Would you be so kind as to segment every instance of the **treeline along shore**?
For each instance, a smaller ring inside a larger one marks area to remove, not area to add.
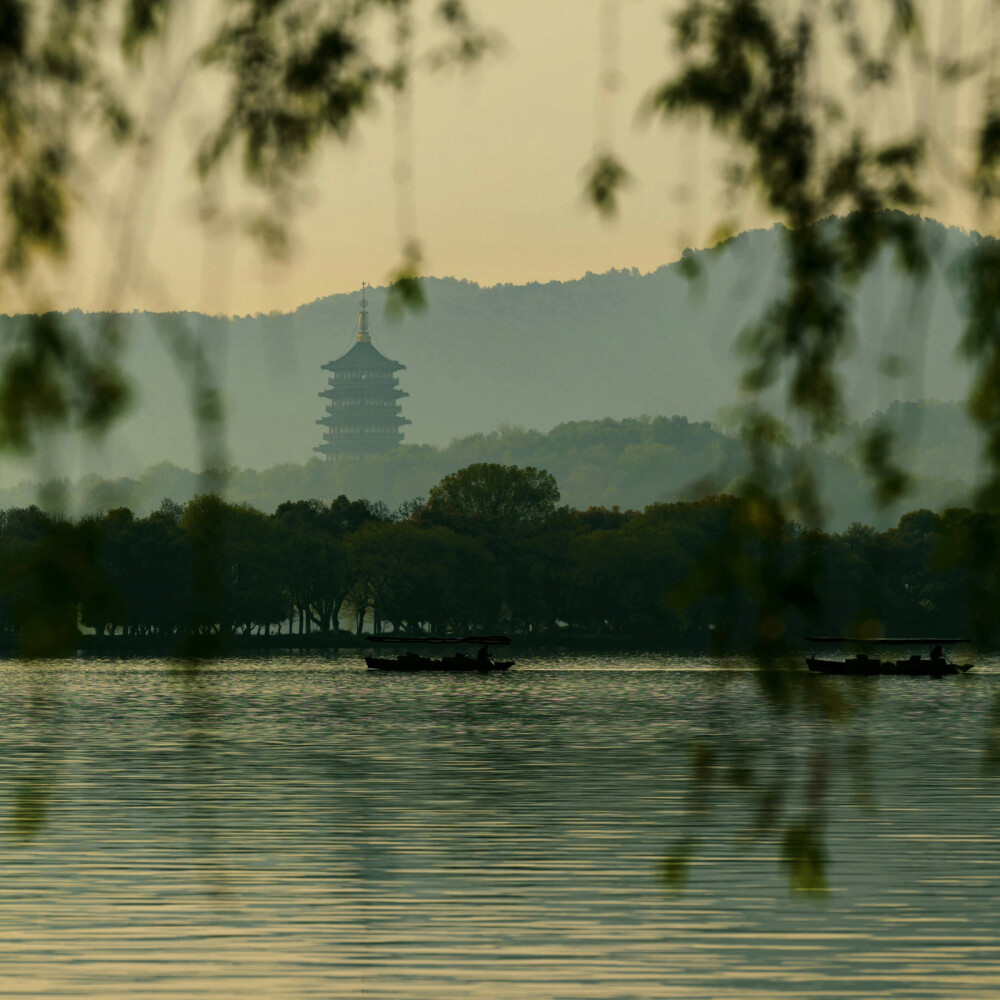
[[[995,568],[979,565],[980,553],[997,550],[983,541],[1000,531],[999,515],[962,509],[906,513],[890,531],[855,525],[840,534],[815,533],[771,516],[753,500],[721,495],[686,503],[654,504],[641,511],[599,507],[578,510],[559,505],[559,489],[550,473],[531,468],[478,463],[444,478],[427,497],[392,510],[365,500],[284,502],[272,515],[208,494],[181,506],[165,499],[159,510],[141,519],[124,507],[70,522],[29,506],[0,513],[0,634],[7,647],[32,655],[59,655],[79,648],[144,649],[168,652],[224,646],[316,646],[358,643],[365,631],[412,633],[506,632],[533,643],[633,643],[655,648],[755,648],[762,642],[795,642],[811,632],[846,634],[859,629],[901,635],[972,633],[989,641],[998,588]],[[773,598],[775,578],[782,580],[784,599],[776,606]]]

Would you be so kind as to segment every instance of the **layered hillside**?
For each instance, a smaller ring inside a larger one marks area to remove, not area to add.
[[[720,251],[701,251],[690,254],[701,266],[701,277],[691,282],[676,262],[648,275],[625,269],[569,282],[486,288],[449,278],[426,280],[427,310],[392,323],[384,314],[385,289],[371,291],[374,339],[384,354],[407,365],[399,380],[406,392],[407,443],[444,445],[453,439],[510,425],[547,430],[565,422],[679,413],[694,421],[715,420],[736,402],[741,359],[735,346],[741,329],[757,317],[782,286],[781,232],[774,230],[743,233]],[[106,476],[134,475],[161,461],[196,468],[200,460],[186,379],[170,349],[179,330],[199,343],[226,405],[227,462],[252,469],[308,461],[320,439],[322,364],[344,353],[353,343],[358,295],[348,294],[317,300],[290,314],[220,318],[191,314],[133,314],[121,318],[128,344],[126,362],[137,405],[97,451],[80,450],[74,441],[52,446],[49,467],[73,476],[93,471]],[[956,350],[963,322],[948,276],[976,237],[926,220],[921,226],[935,259],[930,273],[918,286],[884,258],[856,291],[856,343],[842,370],[852,417],[859,420],[898,401],[934,398],[948,402],[963,397],[969,374]],[[331,284],[359,284],[365,275],[334,275]],[[91,328],[98,318],[75,313],[67,320]],[[0,319],[0,329],[8,335],[17,318]],[[25,470],[16,468],[4,481],[20,478]],[[890,368],[904,371],[898,378],[882,374]]]

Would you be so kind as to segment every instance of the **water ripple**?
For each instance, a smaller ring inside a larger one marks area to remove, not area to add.
[[[840,725],[768,707],[745,661],[651,656],[526,655],[508,675],[493,677],[381,676],[363,671],[356,655],[226,661],[194,672],[166,662],[98,660],[0,666],[0,825],[0,948],[4,957],[0,997],[273,998],[661,998],[986,998],[1000,995],[999,798],[983,762],[1000,675],[996,661],[953,683],[876,678],[853,719]],[[760,826],[759,803],[768,788],[780,789],[782,817],[819,816],[827,890],[794,892],[779,827]],[[662,878],[665,860],[679,843],[689,851],[683,888]]]

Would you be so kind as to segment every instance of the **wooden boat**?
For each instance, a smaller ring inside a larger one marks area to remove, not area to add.
[[[831,675],[862,676],[907,676],[939,678],[950,675],[960,674],[972,669],[973,664],[954,664],[943,655],[942,646],[970,642],[968,638],[902,638],[862,640],[844,637],[810,637],[807,641],[815,643],[828,643],[842,645],[866,644],[871,645],[927,645],[931,647],[930,655],[924,658],[919,654],[912,654],[908,659],[874,659],[863,651],[843,661],[826,659],[815,656],[806,657],[806,662],[810,671]]]
[[[369,641],[375,643],[395,644],[458,645],[478,645],[481,649],[474,655],[460,652],[435,658],[408,651],[394,657],[365,656],[365,660],[369,669],[408,672],[470,672],[489,673],[507,670],[513,665],[513,661],[496,661],[489,654],[489,645],[510,645],[510,637],[500,635],[482,636],[474,635],[465,637],[405,636],[369,636]]]

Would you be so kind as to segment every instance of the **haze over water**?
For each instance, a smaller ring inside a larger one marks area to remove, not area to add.
[[[1000,661],[979,658],[972,674],[939,682],[901,678],[832,681],[835,693],[868,692],[850,723],[834,724],[769,708],[746,661],[658,656],[575,657],[518,653],[517,667],[502,677],[371,676],[357,655],[227,660],[192,672],[158,660],[100,660],[0,666],[5,725],[0,733],[3,880],[0,895],[1,996],[509,998],[985,997],[1000,995],[999,781],[985,767],[993,700],[1000,691]],[[790,823],[810,814],[822,827],[827,892],[792,891],[782,858],[781,831],[752,839],[757,800],[745,781],[692,782],[696,745],[711,755],[718,775],[749,763],[755,790],[785,784],[783,814]],[[686,885],[664,880],[664,862],[681,842],[691,850]],[[815,761],[825,760],[817,794]]]

